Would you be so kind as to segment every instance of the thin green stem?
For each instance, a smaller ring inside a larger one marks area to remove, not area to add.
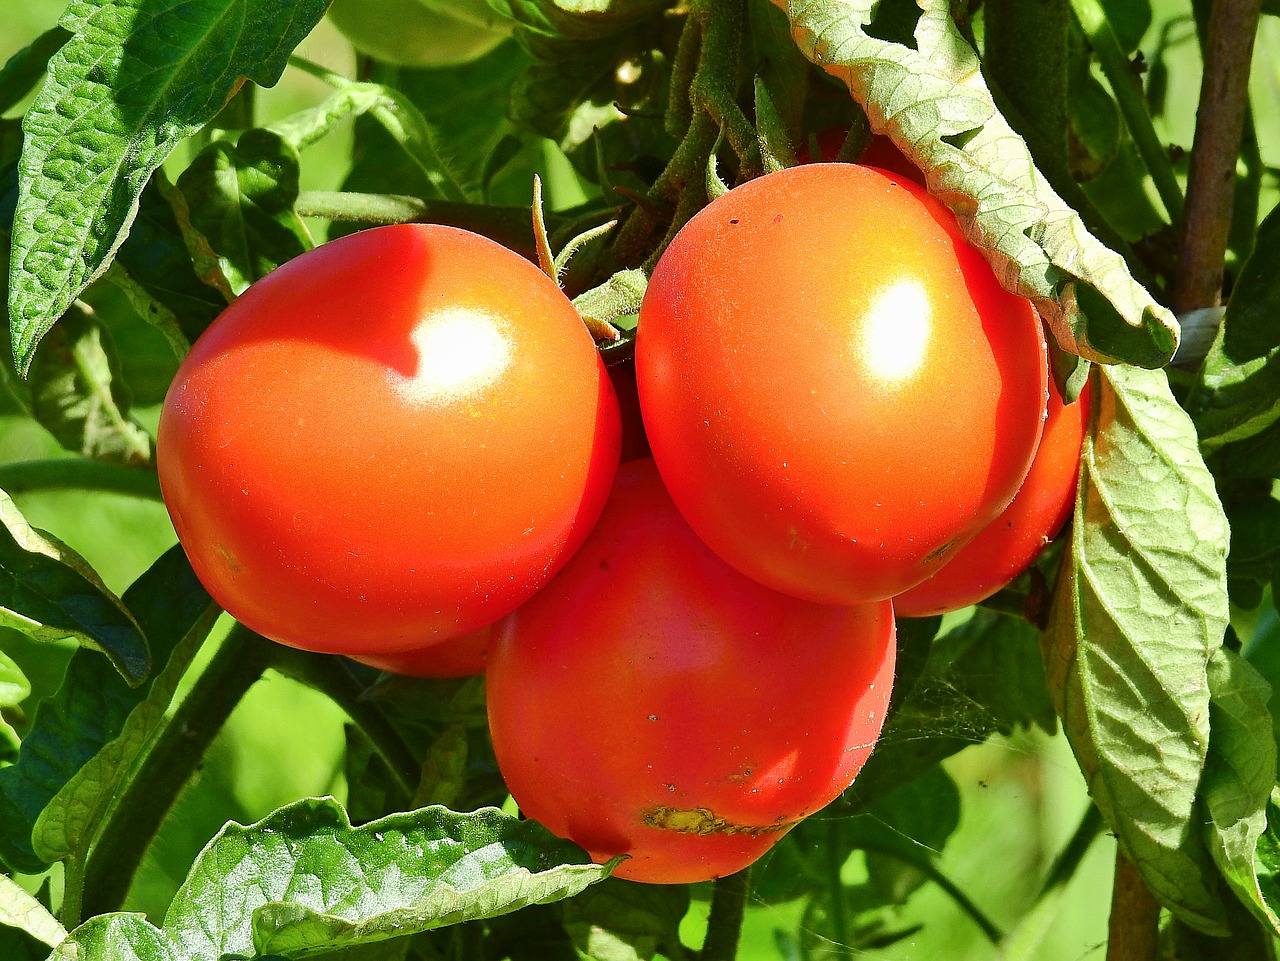
[[[750,885],[749,868],[718,879],[714,885],[707,931],[699,961],[732,961],[736,958]]]
[[[328,696],[363,732],[376,752],[384,761],[397,784],[407,799],[413,797],[421,776],[421,764],[394,726],[375,702],[365,699],[365,690],[347,669],[342,659],[332,655],[314,654],[281,646],[273,651],[270,667]]]
[[[250,687],[258,680],[269,663],[275,645],[237,623],[157,736],[129,783],[110,811],[85,867],[83,909],[87,917],[117,910],[124,900],[142,858],[177,797],[200,764],[205,752]]]
[[[845,847],[842,836],[844,821],[839,818],[831,818],[827,823],[826,867],[830,918],[834,953],[837,958],[851,958],[848,912],[845,901],[842,875]]]
[[[1076,830],[1053,863],[1043,883],[1036,900],[1042,898],[1051,891],[1063,886],[1073,878],[1077,869],[1090,848],[1105,826],[1100,810],[1096,805],[1089,803]]]
[[[153,468],[129,467],[76,457],[67,457],[18,462],[0,465],[0,489],[12,494],[41,490],[66,489],[88,490],[119,494],[155,501],[162,500],[158,478]]]
[[[1157,135],[1140,85],[1099,0],[1071,0],[1072,8],[1091,45],[1108,80],[1127,125],[1172,222],[1180,224],[1183,214],[1183,195],[1165,146]]]

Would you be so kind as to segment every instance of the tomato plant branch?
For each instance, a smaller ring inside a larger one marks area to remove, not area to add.
[[[157,475],[154,469],[124,466],[80,457],[66,457],[24,461],[0,465],[0,488],[12,495],[37,490],[72,489],[120,494],[160,502],[161,494]]]
[[[828,821],[828,834],[826,850],[827,887],[828,891],[833,953],[838,958],[847,958],[851,956],[849,944],[849,922],[842,875],[846,849],[843,840],[843,819],[833,818]]]
[[[269,663],[275,645],[239,624],[233,627],[209,663],[157,735],[126,788],[109,811],[85,866],[82,909],[85,916],[117,910],[124,900],[141,860],[165,817],[193,773],[199,767],[207,749],[250,687],[259,679]],[[68,916],[63,920],[70,928],[81,918]]]
[[[1171,305],[1176,313],[1217,304],[1220,300],[1225,254],[1230,232],[1236,161],[1239,153],[1248,103],[1248,78],[1262,0],[1217,0],[1210,9],[1204,45],[1204,69],[1188,183],[1187,206]]]
[[[1183,216],[1183,195],[1166,148],[1155,131],[1140,84],[1134,75],[1131,62],[1124,52],[1099,0],[1071,0],[1072,8],[1091,45],[1108,80],[1126,123],[1172,222],[1178,224]]]
[[[406,799],[413,798],[421,776],[421,763],[377,704],[365,698],[365,690],[345,666],[341,658],[324,654],[316,654],[282,646],[272,653],[271,666],[279,672],[324,694],[343,710],[368,739],[375,752],[381,757]]]
[[[1158,946],[1160,906],[1151,893],[1137,868],[1122,851],[1117,851],[1108,934],[1107,961],[1156,961]]]
[[[737,953],[748,894],[750,889],[750,869],[745,869],[736,873],[717,879],[714,885],[706,936],[698,961],[733,961]]]

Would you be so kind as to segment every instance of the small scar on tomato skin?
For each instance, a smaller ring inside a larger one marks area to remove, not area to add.
[[[738,225],[740,222],[739,218],[730,218],[729,223],[731,225]]]
[[[947,555],[958,543],[955,539],[944,544],[929,554],[922,560],[926,566],[937,562]]]
[[[610,567],[609,561],[606,559],[602,559],[599,563],[599,568],[602,570],[608,570]]]
[[[243,568],[236,556],[231,550],[224,545],[220,544],[216,548],[218,553],[232,572],[237,574],[242,572]]]
[[[657,806],[641,813],[642,820],[645,825],[656,829],[703,836],[719,834],[758,837],[785,831],[790,823],[782,821],[768,826],[756,826],[735,824],[719,817],[710,808],[698,808],[683,810],[662,806]]]
[[[784,214],[780,212],[775,215],[773,219],[773,223],[779,223],[783,221]]]

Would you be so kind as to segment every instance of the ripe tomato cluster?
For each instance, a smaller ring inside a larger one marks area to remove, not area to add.
[[[158,446],[161,482],[175,527],[197,573],[220,604],[249,627],[286,645],[352,655],[382,669],[432,677],[485,671],[492,741],[507,784],[522,810],[602,860],[625,853],[619,876],[654,882],[689,882],[737,872],[850,784],[879,738],[894,671],[894,615],[956,609],[987,596],[1026,566],[1066,518],[1087,410],[1051,397],[1043,332],[1029,303],[1005,292],[944,207],[911,181],[866,167],[817,163],[758,178],[712,202],[682,229],[656,265],[640,313],[635,359],[639,407],[652,455],[618,465],[622,443],[618,399],[586,329],[556,284],[515,254],[467,232],[427,224],[373,229],[330,243],[282,267],[247,291],[192,348],[165,403]]]

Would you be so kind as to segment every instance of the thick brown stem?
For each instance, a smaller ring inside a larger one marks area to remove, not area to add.
[[[1109,924],[1108,947],[1105,961],[1157,961],[1160,907],[1135,866],[1122,852],[1117,851],[1115,873]]]
[[[1188,184],[1183,234],[1172,306],[1177,313],[1215,305],[1220,301],[1225,253],[1230,230],[1234,180],[1248,98],[1249,68],[1260,14],[1261,0],[1216,0],[1211,6],[1204,48],[1204,72]]]

